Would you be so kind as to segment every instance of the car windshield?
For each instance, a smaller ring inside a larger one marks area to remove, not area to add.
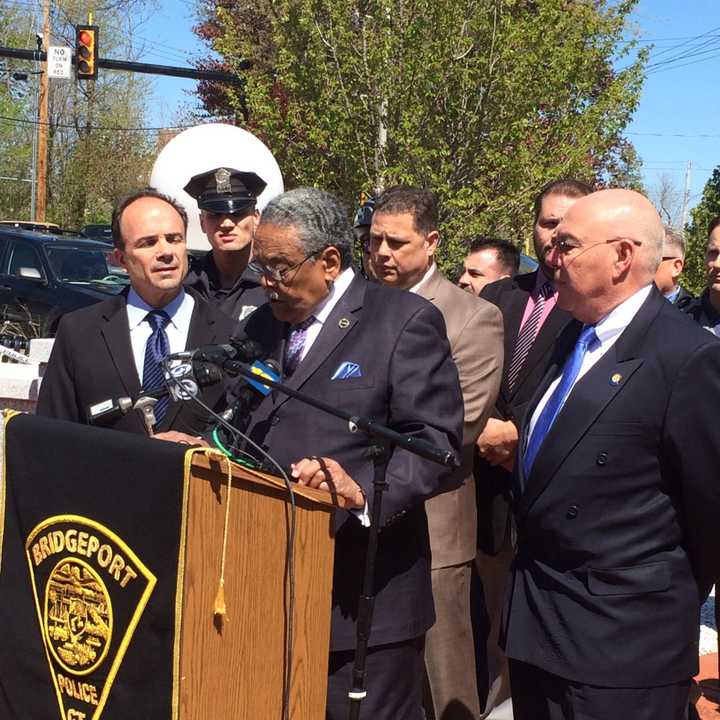
[[[46,248],[48,258],[58,279],[67,282],[75,284],[100,284],[105,285],[128,284],[128,276],[121,268],[108,264],[108,253],[100,248],[92,247],[91,248],[66,245],[59,245]]]

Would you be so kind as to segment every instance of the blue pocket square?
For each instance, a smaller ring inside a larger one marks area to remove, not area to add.
[[[347,361],[340,364],[332,376],[330,380],[343,380],[345,379],[362,377],[362,373],[359,364],[352,362],[347,362]]]

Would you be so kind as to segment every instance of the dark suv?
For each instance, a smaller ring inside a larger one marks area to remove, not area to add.
[[[54,337],[60,317],[70,311],[95,303],[121,291],[129,282],[125,272],[109,263],[111,252],[106,244],[71,235],[59,235],[0,227],[0,333],[27,337]]]

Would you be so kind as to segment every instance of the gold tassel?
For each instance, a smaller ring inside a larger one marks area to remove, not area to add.
[[[226,616],[226,608],[224,592],[224,581],[221,577],[219,584],[218,590],[215,598],[214,605],[214,615]]]
[[[223,538],[220,573],[219,584],[214,603],[214,616],[222,616],[227,621],[226,612],[227,611],[224,593],[224,576],[226,560],[227,543],[229,526],[229,519],[230,503],[232,491],[232,464],[230,460],[227,456],[221,456],[227,463],[227,496],[224,521]],[[220,487],[220,497],[222,491]]]

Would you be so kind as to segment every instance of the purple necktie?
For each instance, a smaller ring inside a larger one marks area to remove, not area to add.
[[[546,282],[540,289],[533,310],[519,332],[509,368],[507,372],[507,388],[512,392],[517,380],[537,334],[539,322],[543,312],[546,300],[553,294],[553,287],[550,282]]]
[[[288,377],[293,374],[300,362],[305,344],[308,329],[315,321],[315,316],[311,316],[301,323],[297,325],[291,326],[291,331],[288,338],[285,354],[284,369],[284,373]]]

